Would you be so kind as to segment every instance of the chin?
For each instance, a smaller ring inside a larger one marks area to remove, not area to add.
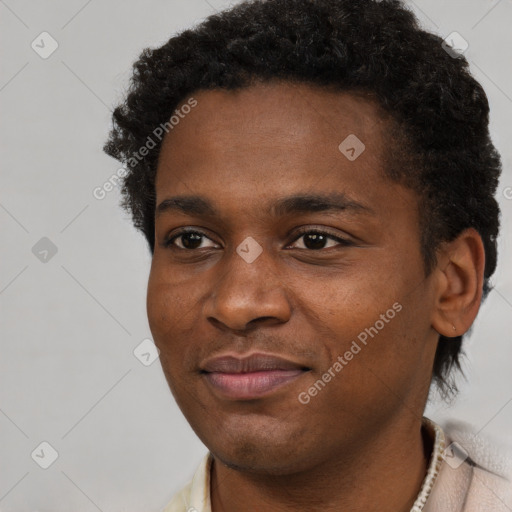
[[[269,449],[269,446],[256,446],[251,443],[243,443],[236,446],[231,446],[224,450],[221,449],[217,450],[211,449],[212,454],[224,465],[234,470],[252,474],[266,476],[270,475],[275,476],[287,476],[311,470],[316,464],[312,455],[307,453],[303,450],[299,453],[294,443],[276,450]]]
[[[277,475],[286,475],[310,468],[313,458],[312,454],[317,450],[311,445],[311,451],[307,449],[308,444],[307,439],[303,439],[296,429],[292,432],[286,428],[280,428],[276,425],[266,425],[257,425],[251,418],[245,417],[246,422],[244,426],[238,422],[232,423],[229,427],[224,425],[215,433],[201,437],[202,442],[207,446],[216,459],[231,469],[253,473]]]

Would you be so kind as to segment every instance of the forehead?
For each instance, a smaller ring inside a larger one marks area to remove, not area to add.
[[[259,84],[237,90],[201,90],[191,95],[198,102],[165,137],[161,148],[156,181],[157,203],[170,193],[208,192],[213,196],[221,197],[228,188],[241,201],[267,197],[270,192],[279,190],[286,194],[308,191],[331,192],[336,189],[356,196],[366,188],[383,180],[384,135],[387,119],[372,96],[359,92],[335,91],[308,85],[275,82]]]
[[[296,144],[303,145],[306,139],[312,142],[318,142],[322,138],[328,143],[339,140],[343,135],[353,133],[374,145],[382,135],[382,125],[388,116],[380,107],[372,95],[359,91],[342,91],[304,84],[295,84],[287,82],[269,82],[235,90],[214,89],[197,91],[191,95],[197,102],[197,106],[184,116],[174,117],[180,123],[171,129],[164,140],[163,149],[181,144],[191,137],[201,137],[203,142],[217,143],[225,145],[251,135],[261,138],[267,137],[268,144],[273,140],[278,143],[284,140],[291,144],[295,138]],[[186,103],[186,98],[178,107]],[[251,140],[245,139],[247,144]]]

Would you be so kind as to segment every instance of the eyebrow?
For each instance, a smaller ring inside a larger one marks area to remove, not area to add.
[[[333,193],[329,194],[313,194],[295,195],[279,199],[270,205],[270,214],[278,217],[293,214],[323,212],[332,213],[348,211],[352,213],[360,213],[375,214],[375,212],[368,206],[349,199],[345,194],[339,193]],[[204,197],[191,195],[192,196],[179,196],[167,198],[161,201],[155,210],[155,218],[166,212],[177,212],[192,216],[201,216],[220,217],[220,213],[210,201]]]

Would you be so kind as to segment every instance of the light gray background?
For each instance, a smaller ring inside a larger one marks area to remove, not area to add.
[[[146,315],[145,297],[150,258],[145,242],[119,207],[117,188],[100,201],[91,194],[121,167],[100,151],[110,126],[110,108],[121,99],[133,62],[144,47],[161,45],[172,35],[230,3],[220,0],[87,1],[82,0],[54,1],[0,0],[0,35],[3,52],[0,80],[2,181],[0,191],[1,248],[0,289],[1,335],[0,375],[0,510],[4,512],[37,511],[159,511],[190,477],[206,450],[183,418],[168,389],[158,361],[146,368],[132,353],[142,340],[151,337]],[[503,158],[504,170],[498,196],[503,211],[499,269],[494,280],[496,287],[482,308],[473,333],[467,341],[469,383],[461,381],[462,392],[451,409],[439,402],[429,405],[428,415],[438,421],[451,417],[471,422],[485,435],[510,439],[512,420],[511,324],[512,306],[511,238],[512,200],[512,128],[512,1],[475,1],[418,0],[410,4],[424,26],[444,37],[456,30],[470,43],[466,55],[490,98],[492,137]],[[60,455],[53,465],[44,471],[30,456],[43,440],[51,444]],[[42,31],[49,31],[60,47],[47,59],[42,59],[30,46]],[[31,249],[44,236],[56,245],[58,252],[45,264],[35,257]]]

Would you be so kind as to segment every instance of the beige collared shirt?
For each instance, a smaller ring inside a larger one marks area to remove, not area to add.
[[[433,440],[433,448],[426,475],[416,500],[410,512],[512,512],[512,490],[511,482],[474,463],[470,453],[447,436],[441,427],[425,416],[422,423]],[[208,452],[201,462],[192,479],[183,489],[174,496],[163,512],[212,512],[210,497],[210,476],[212,460],[211,452]]]

